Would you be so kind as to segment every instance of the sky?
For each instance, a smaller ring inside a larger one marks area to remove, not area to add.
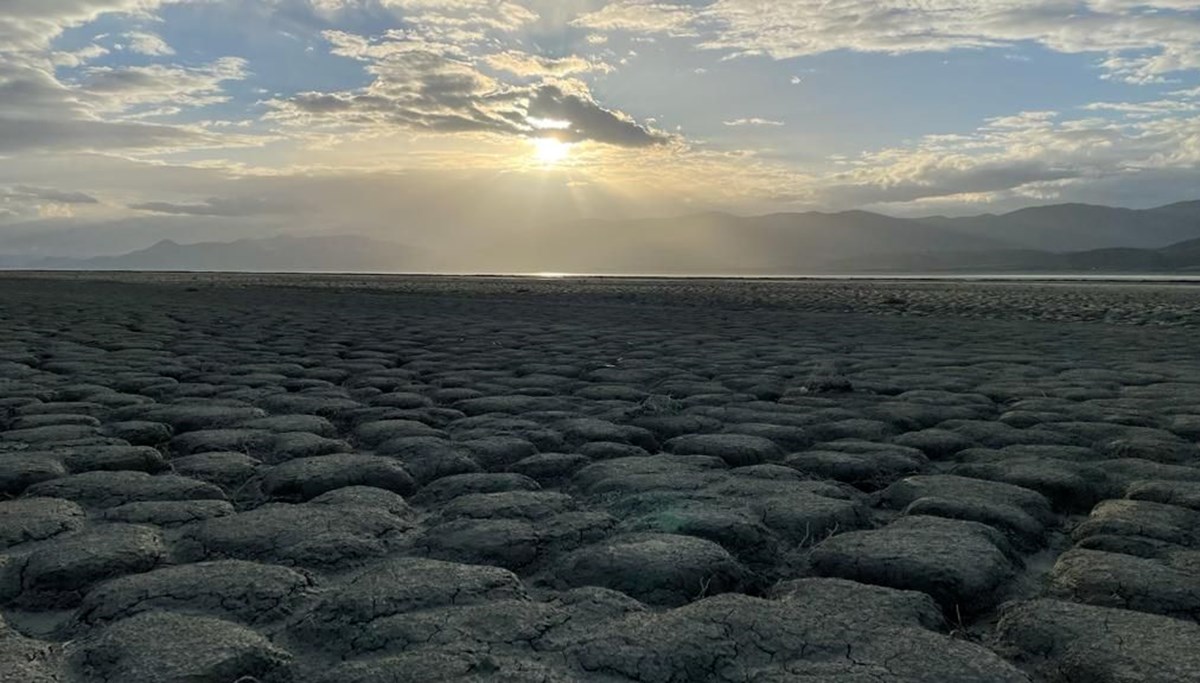
[[[282,234],[365,234],[414,245],[465,243],[501,231],[590,217],[619,218],[724,211],[741,214],[862,209],[903,216],[979,214],[1063,201],[1145,207],[1200,197],[1200,0],[0,0],[0,254],[94,255],[130,251],[166,238],[187,243]]]

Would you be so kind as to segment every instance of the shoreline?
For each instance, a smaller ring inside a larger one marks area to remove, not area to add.
[[[116,278],[192,277],[269,278],[322,277],[396,279],[473,279],[486,280],[509,279],[539,281],[543,280],[690,281],[745,282],[852,282],[1031,283],[1159,284],[1200,286],[1200,274],[1186,275],[1151,273],[977,273],[928,273],[914,274],[892,273],[764,275],[750,274],[676,274],[521,272],[452,272],[294,271],[149,270],[68,270],[0,269],[0,278],[93,279],[104,280]]]

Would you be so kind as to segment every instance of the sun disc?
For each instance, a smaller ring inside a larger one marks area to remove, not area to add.
[[[534,139],[534,153],[537,160],[544,165],[555,165],[565,160],[570,152],[570,145],[550,137]]]

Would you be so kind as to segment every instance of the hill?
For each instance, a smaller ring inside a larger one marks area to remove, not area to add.
[[[108,256],[85,259],[46,259],[33,263],[31,267],[50,269],[121,270],[240,271],[335,272],[394,272],[412,268],[415,264],[411,254],[405,252],[399,245],[358,236],[331,236],[309,237],[278,236],[266,239],[180,244],[170,240],[163,240],[145,249],[117,256]]]
[[[187,244],[164,240],[144,249],[122,255],[77,259],[24,259],[0,256],[0,267],[125,270],[396,272],[558,272],[634,274],[789,275],[866,272],[1151,272],[1195,269],[1200,252],[1200,202],[1185,202],[1152,209],[1139,210],[1078,204],[1065,204],[961,218],[900,218],[862,211],[785,213],[748,217],[712,212],[684,216],[625,220],[590,220],[516,227],[507,224],[469,236],[429,233],[431,247],[419,253],[388,241],[352,235],[255,239]]]
[[[980,236],[1004,242],[1015,248],[1057,252],[1120,248],[1154,249],[1200,236],[1200,202],[1186,202],[1152,209],[1138,210],[1082,204],[1065,204],[1028,208],[1001,215],[986,214],[978,216],[955,218],[934,217],[917,220],[932,225],[946,227],[966,235]]]

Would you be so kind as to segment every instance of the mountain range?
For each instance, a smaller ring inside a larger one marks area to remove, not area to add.
[[[228,242],[213,242],[181,244],[171,240],[162,240],[145,249],[115,256],[104,256],[85,259],[47,258],[27,263],[26,267],[44,269],[189,271],[274,272],[397,272],[414,268],[414,255],[399,245],[356,235],[300,237],[286,235],[263,239],[245,239]]]
[[[50,269],[353,272],[539,272],[789,275],[828,273],[977,272],[1200,272],[1200,200],[1141,210],[1078,204],[1064,204],[968,217],[898,218],[864,211],[785,213],[748,217],[719,213],[632,220],[587,220],[530,227],[519,232],[501,230],[470,243],[450,243],[438,250],[417,252],[401,244],[362,236],[279,237],[187,244],[167,240],[128,254],[81,259],[43,258],[32,261],[0,256],[0,266]]]

